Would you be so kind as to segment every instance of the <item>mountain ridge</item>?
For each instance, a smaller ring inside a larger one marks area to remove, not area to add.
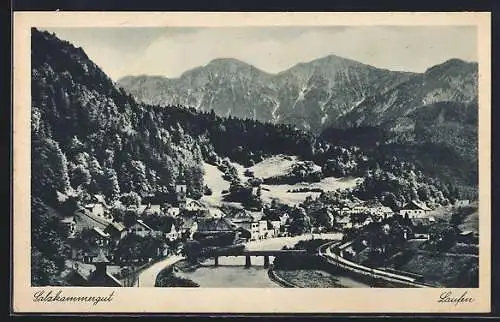
[[[394,72],[378,68],[334,55],[330,55],[305,63],[299,63],[283,71],[273,74],[265,72],[248,63],[232,58],[220,58],[212,60],[208,64],[185,71],[179,78],[136,76],[126,76],[119,79],[117,83],[128,91],[141,102],[159,105],[187,105],[203,110],[214,110],[218,115],[251,118],[266,122],[291,124],[306,129],[316,129],[330,122],[346,112],[364,97],[388,89],[415,74],[407,72]]]

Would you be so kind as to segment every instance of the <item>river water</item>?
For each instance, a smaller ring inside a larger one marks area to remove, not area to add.
[[[223,288],[279,288],[281,286],[273,282],[268,275],[268,269],[263,268],[264,262],[263,257],[251,257],[252,266],[248,268],[244,267],[245,261],[245,257],[219,257],[219,266],[215,268],[213,259],[209,259],[203,262],[202,266],[193,271],[189,271],[183,272],[179,270],[175,274],[181,277],[187,278],[197,283],[202,287]],[[334,279],[345,287],[352,288],[359,288],[368,287],[370,286],[346,276],[336,276]],[[270,264],[275,259],[270,256]],[[329,274],[323,271],[323,274]]]
[[[263,257],[251,257],[252,266],[248,268],[244,267],[245,261],[245,257],[219,257],[219,266],[215,268],[213,258],[202,262],[202,266],[193,271],[187,272],[178,271],[175,275],[190,279],[197,283],[202,287],[244,288],[276,288],[280,286],[272,281],[268,276],[267,269],[263,268],[264,262]],[[275,259],[270,256],[270,263]]]

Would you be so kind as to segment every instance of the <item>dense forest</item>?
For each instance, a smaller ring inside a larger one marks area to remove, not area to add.
[[[49,33],[32,29],[32,85],[32,116],[31,123],[32,145],[32,225],[37,228],[32,230],[32,277],[43,276],[42,272],[56,272],[63,269],[67,248],[64,241],[65,233],[53,217],[65,212],[57,200],[57,192],[74,195],[78,201],[85,202],[94,194],[102,194],[110,204],[124,196],[135,193],[143,197],[159,192],[168,193],[174,191],[175,185],[181,182],[186,184],[188,197],[198,199],[204,194],[203,161],[214,163],[219,158],[226,158],[250,167],[267,156],[278,154],[295,155],[304,160],[312,161],[321,167],[321,172],[309,176],[306,168],[297,170],[304,181],[321,179],[326,176],[358,176],[366,179],[354,192],[361,199],[378,198],[388,204],[399,206],[414,197],[426,201],[445,203],[459,197],[459,192],[447,183],[429,177],[412,163],[402,161],[391,155],[375,153],[353,145],[338,144],[291,126],[259,122],[251,119],[222,118],[213,112],[198,112],[194,109],[180,106],[154,106],[136,102],[133,97],[117,86],[88,57],[83,50]]]

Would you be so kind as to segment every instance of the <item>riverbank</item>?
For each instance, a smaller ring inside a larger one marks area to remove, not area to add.
[[[274,274],[281,279],[292,284],[296,287],[303,288],[343,288],[348,286],[343,286],[340,282],[338,278],[326,272],[319,270],[301,269],[303,270],[274,270]]]
[[[200,285],[192,280],[178,275],[177,272],[181,269],[177,265],[183,267],[184,265],[186,270],[192,270],[192,271],[196,270],[197,265],[192,266],[185,261],[181,261],[174,264],[162,270],[157,276],[155,284],[155,287],[200,287]]]

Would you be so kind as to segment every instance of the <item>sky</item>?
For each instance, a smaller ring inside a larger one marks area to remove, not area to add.
[[[452,58],[457,58],[469,61],[477,61],[477,32],[475,27],[463,26],[331,26],[325,27],[223,27],[214,28],[184,27],[153,28],[149,27],[77,28],[47,28],[47,30],[83,49],[92,60],[110,77],[115,81],[124,76],[131,75],[158,75],[174,78],[178,77],[187,70],[204,65],[217,58],[233,58],[241,60],[269,73],[276,73],[287,69],[301,62],[306,62],[332,54],[381,68],[400,71],[423,72],[428,68]]]

